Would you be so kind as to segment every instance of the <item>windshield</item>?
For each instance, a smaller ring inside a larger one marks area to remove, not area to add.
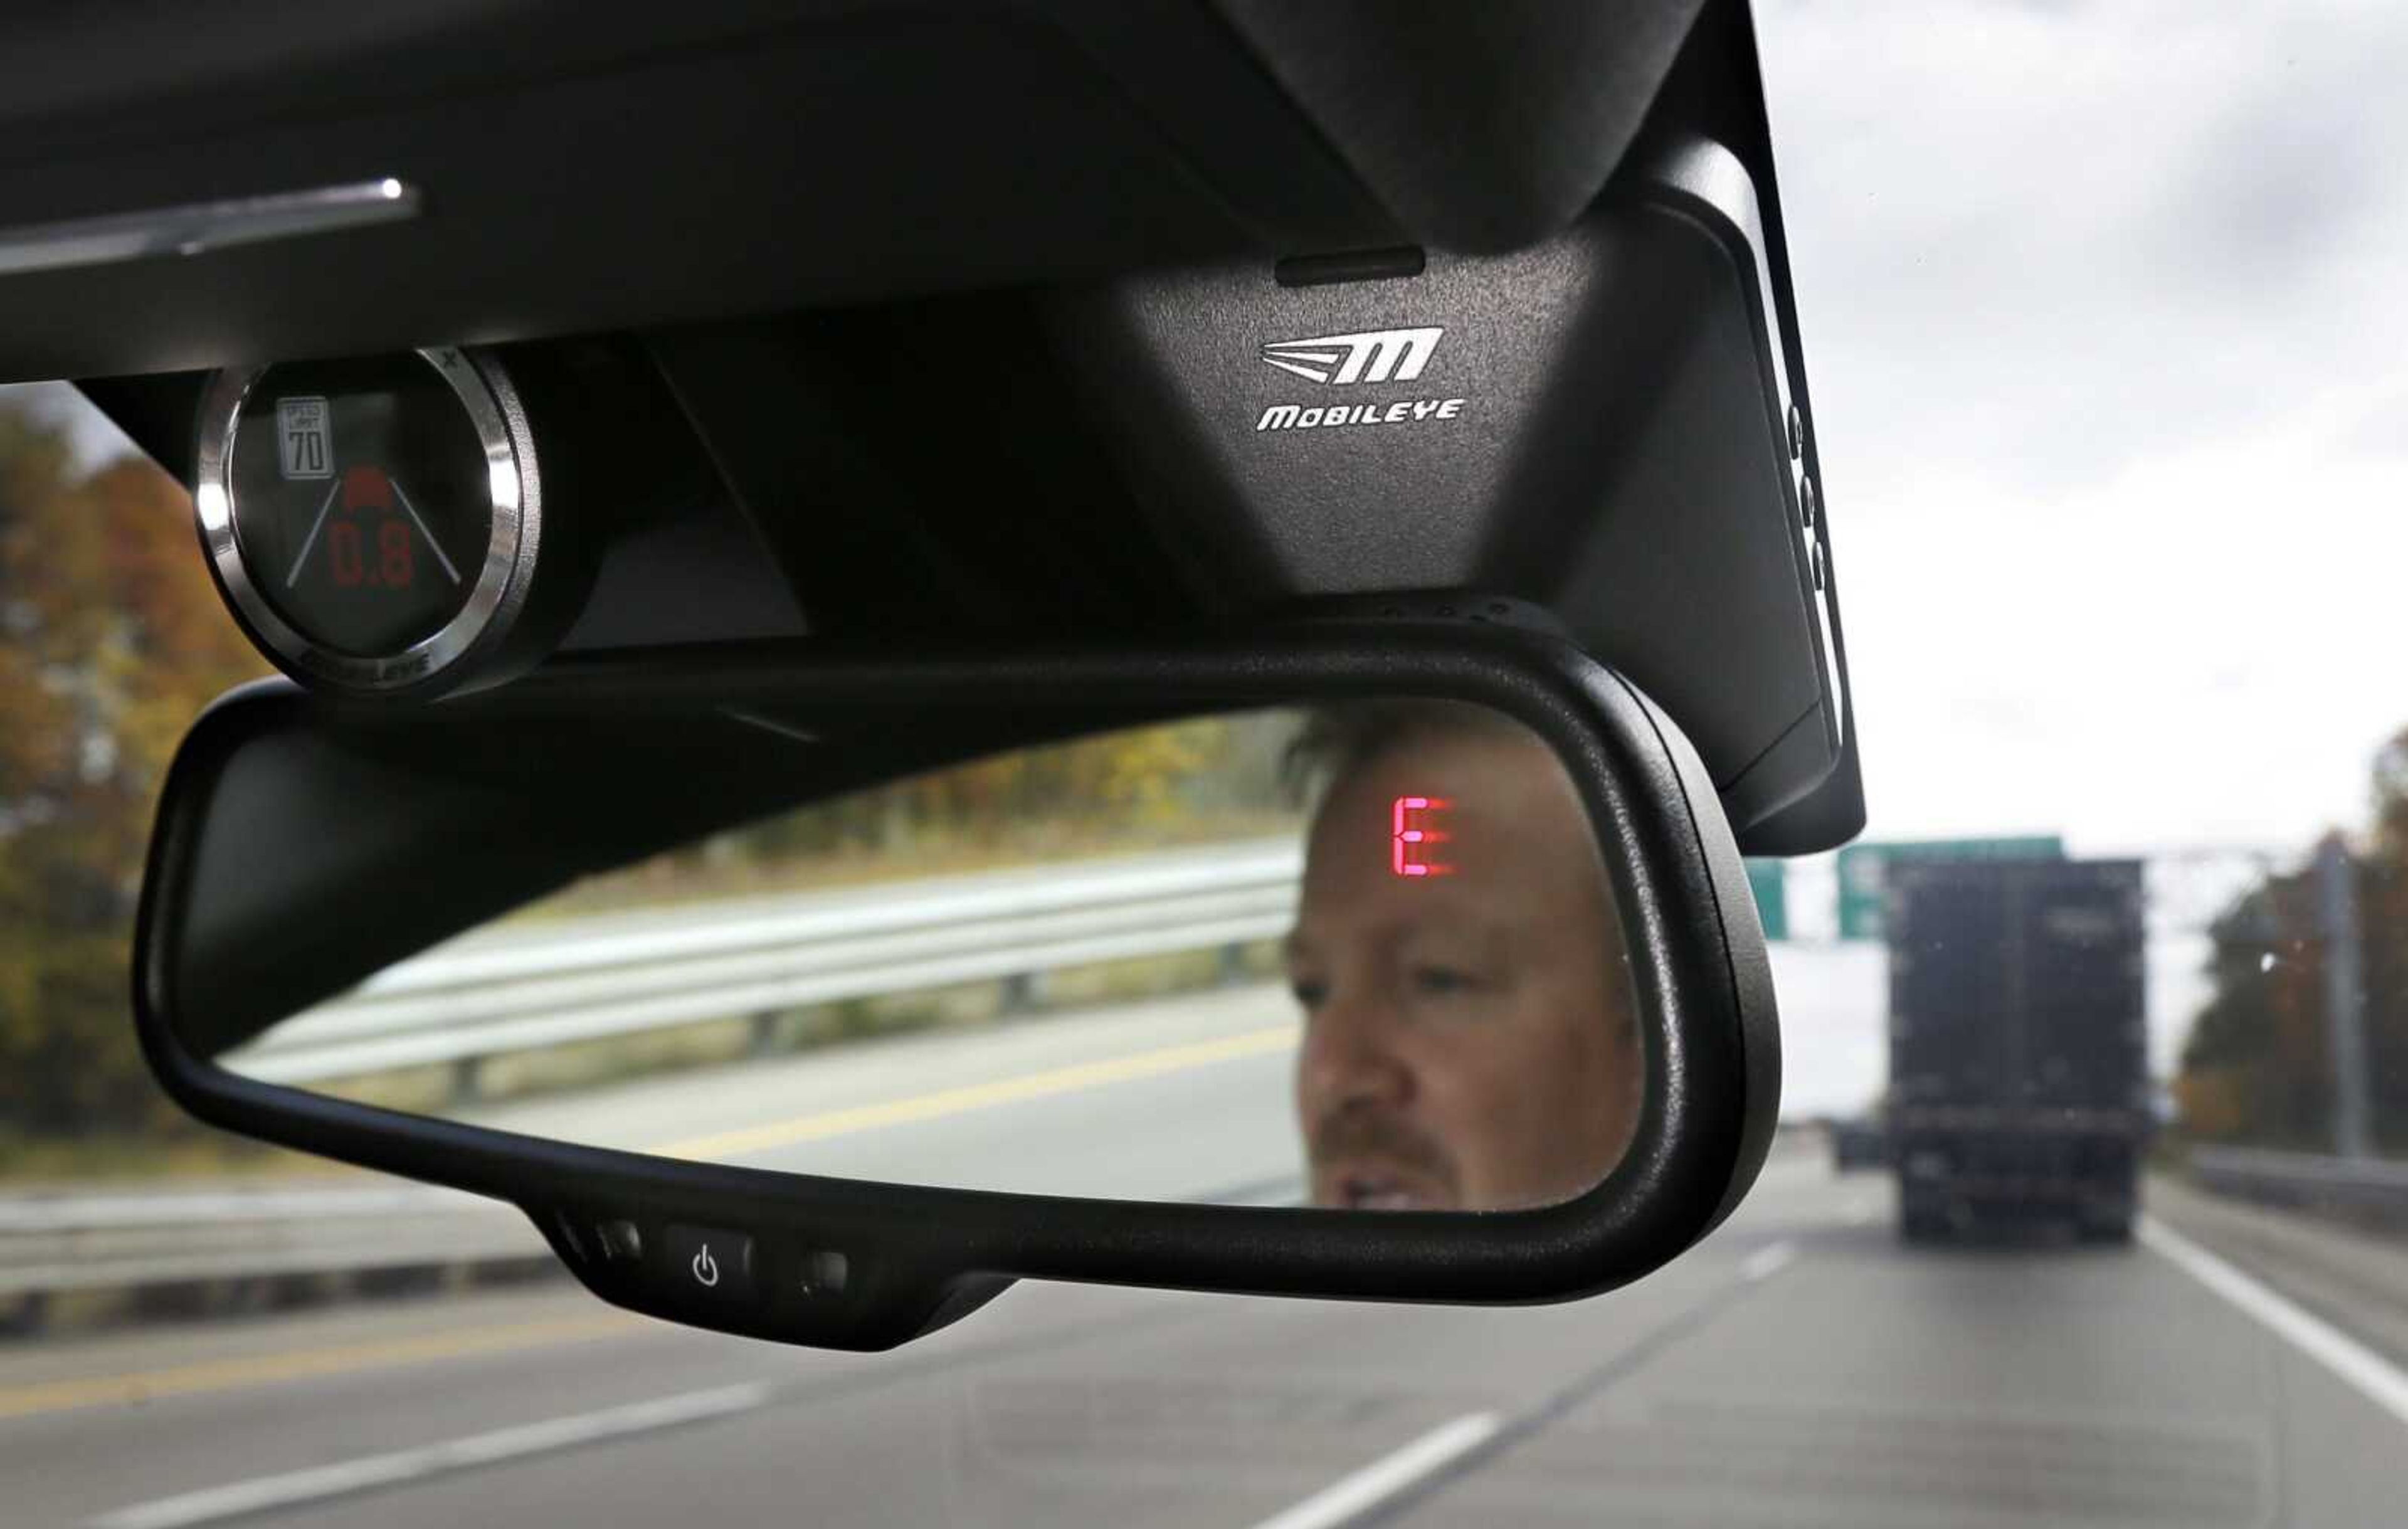
[[[1701,1247],[1609,1297],[1526,1310],[1356,1305],[1022,1284],[986,1311],[895,1355],[823,1354],[688,1330],[604,1307],[574,1285],[514,1211],[216,1134],[176,1115],[137,1057],[124,1001],[131,911],[161,770],[197,709],[265,667],[225,615],[194,548],[189,498],[64,384],[0,389],[0,1519],[11,1524],[2369,1524],[2399,1520],[2408,1406],[2408,573],[2407,7],[1773,0],[1756,7],[1871,821],[1847,850],[1750,866],[1771,948],[1787,1061],[1780,1138],[1746,1205]],[[1300,1024],[1330,977],[1281,925],[1136,957],[1070,953],[1050,967],[667,1024],[640,1037],[366,1075],[353,1091],[466,1113],[565,1111],[638,1064],[706,1082],[767,1044],[824,1073],[846,1172],[912,1161],[946,1182],[1005,1181],[1029,1162],[1108,1187],[1144,1162],[1108,1141],[1046,1138],[1039,1093],[933,1111],[844,1083],[898,1048],[963,1087],[1006,1046],[1102,1099],[1165,1081],[1127,1057],[1243,1043],[1243,1066],[1181,1073],[1182,1100],[1257,1132],[1261,1171],[1188,1189],[1251,1203],[1408,1201],[1403,1179],[1309,1181],[1311,1097],[1291,1098]],[[792,864],[704,844],[586,885],[486,934],[554,945],[657,932],[704,901],[959,895],[967,879],[1271,853],[1292,883],[1299,813],[1269,796],[1191,819],[1153,810],[1207,734],[1170,727],[1076,756],[1129,807],[1047,843],[947,837],[976,812],[978,772],[777,842]],[[653,1134],[716,1141],[736,1124],[689,1111]]]

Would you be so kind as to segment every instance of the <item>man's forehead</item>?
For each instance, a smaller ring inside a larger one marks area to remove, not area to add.
[[[1389,865],[1398,834],[1424,835],[1409,843],[1432,846],[1417,858],[1480,865],[1556,845],[1590,854],[1587,817],[1569,780],[1543,744],[1509,739],[1446,743],[1398,750],[1336,782],[1316,817],[1311,848],[1316,859],[1329,854]]]
[[[1308,939],[1319,929],[1330,939],[1375,936],[1414,919],[1430,928],[1484,920],[1505,930],[1554,926],[1559,917],[1583,917],[1612,905],[1596,840],[1575,788],[1547,746],[1531,735],[1441,738],[1400,746],[1336,782],[1317,815],[1308,844],[1302,916]],[[1399,833],[1419,833],[1421,838],[1399,844]]]

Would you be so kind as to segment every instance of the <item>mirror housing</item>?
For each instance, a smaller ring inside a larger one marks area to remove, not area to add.
[[[838,1349],[882,1349],[949,1323],[1022,1277],[1346,1299],[1517,1304],[1574,1298],[1627,1284],[1681,1253],[1736,1207],[1763,1162],[1777,1114],[1780,1055],[1769,959],[1742,865],[1710,778],[1678,727],[1633,685],[1509,603],[1464,599],[1438,614],[1303,620],[1245,637],[1134,649],[851,655],[827,643],[733,646],[561,661],[504,690],[415,712],[339,710],[276,682],[235,691],[195,723],[166,780],[142,896],[134,974],[136,1019],[147,1058],[171,1096],[198,1118],[248,1136],[518,1204],[580,1281],[614,1305],[725,1332]],[[1003,747],[1186,713],[1396,695],[1456,699],[1509,714],[1540,733],[1570,770],[1597,831],[1625,929],[1642,1023],[1646,1101],[1628,1151],[1601,1185],[1556,1206],[1471,1215],[1419,1212],[1346,1217],[1283,1208],[1118,1202],[871,1183],[579,1147],[374,1107],[239,1077],[210,1060],[248,1036],[400,959],[566,883],[755,815]],[[746,1249],[743,1298],[672,1277],[695,1228]],[[724,744],[765,728],[804,744],[771,762]]]

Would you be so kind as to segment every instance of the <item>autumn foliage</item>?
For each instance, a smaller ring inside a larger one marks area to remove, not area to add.
[[[2223,914],[2211,929],[2213,996],[2188,1037],[2175,1090],[2185,1129],[2199,1138],[2325,1152],[2335,1110],[2326,1004],[2327,944],[2321,930],[2314,873],[2305,870],[2263,879]],[[2375,1134],[2393,1150],[2408,1149],[2408,730],[2377,754],[2372,779],[2373,828],[2351,858],[2360,938],[2368,1075]]]
[[[128,455],[89,471],[79,469],[64,432],[15,409],[0,409],[0,1140],[143,1128],[165,1121],[167,1106],[137,1058],[127,1007],[131,921],[153,801],[164,769],[190,719],[217,693],[265,670],[222,610],[199,556],[186,491],[147,461]]]

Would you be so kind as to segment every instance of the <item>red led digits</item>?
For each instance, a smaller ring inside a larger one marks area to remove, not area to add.
[[[1442,830],[1423,826],[1427,820],[1426,815],[1446,811],[1453,805],[1449,799],[1404,796],[1394,799],[1392,813],[1392,871],[1400,877],[1421,877],[1452,874],[1455,867],[1432,861],[1426,858],[1429,846],[1446,842],[1453,836]]]
[[[358,522],[347,519],[334,521],[326,529],[327,556],[335,584],[345,588],[366,585],[408,588],[414,583],[414,552],[410,525],[396,514],[394,484],[382,470],[372,466],[357,466],[345,470],[339,483],[340,508],[346,517],[372,512],[380,515],[372,558]]]

